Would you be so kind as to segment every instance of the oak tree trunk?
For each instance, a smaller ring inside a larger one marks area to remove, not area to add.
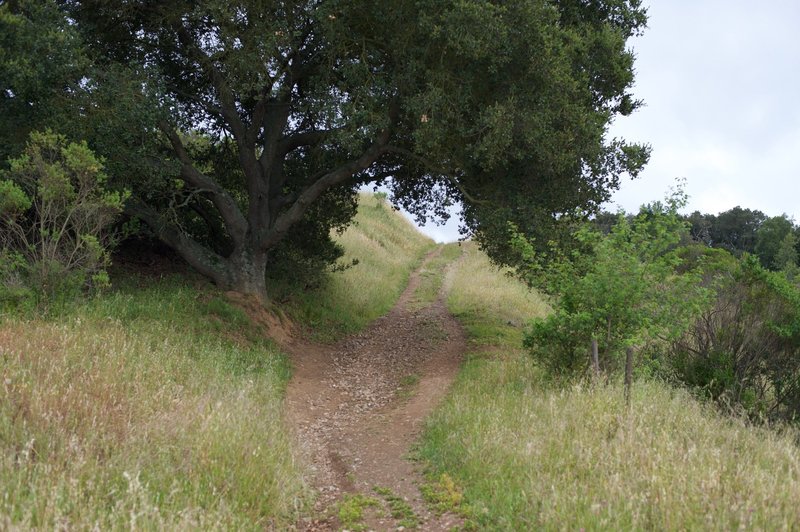
[[[257,251],[246,249],[245,248],[228,259],[230,263],[230,278],[229,285],[222,287],[228,289],[254,296],[261,302],[265,302],[268,297],[266,285],[266,269],[268,257],[268,251]]]

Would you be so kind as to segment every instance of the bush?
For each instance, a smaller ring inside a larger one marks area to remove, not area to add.
[[[692,326],[679,338],[671,342],[666,354],[673,378],[698,390],[704,395],[725,406],[743,410],[752,416],[770,419],[794,420],[800,416],[800,290],[781,273],[766,271],[755,257],[746,255],[741,260],[716,263],[704,266],[706,278],[713,277],[716,296],[714,303],[700,314]]]
[[[679,191],[663,204],[657,202],[645,207],[634,217],[621,216],[608,234],[604,235],[587,224],[574,233],[582,251],[575,250],[542,266],[533,260],[527,277],[541,289],[553,297],[554,313],[533,322],[524,344],[549,373],[567,377],[578,375],[589,367],[589,350],[592,339],[598,341],[600,369],[609,375],[622,367],[626,348],[680,335],[707,298],[708,292],[692,272],[679,273],[678,269],[682,261],[675,249],[688,230],[676,212],[685,202],[685,196]],[[532,245],[526,254],[531,255]],[[526,247],[518,242],[517,247]]]
[[[0,301],[6,306],[19,306],[22,300],[34,295],[40,300],[51,301],[72,296],[85,288],[100,288],[109,282],[104,269],[109,263],[109,248],[115,239],[111,228],[121,211],[127,194],[108,190],[102,163],[84,143],[68,143],[65,137],[47,131],[32,133],[24,153],[16,159],[9,160],[10,169],[0,182]]]
[[[621,368],[626,347],[638,346],[645,370],[692,389],[726,407],[748,413],[751,417],[772,420],[795,420],[800,418],[800,288],[783,272],[773,272],[763,268],[756,256],[746,254],[738,259],[726,251],[697,244],[685,244],[686,229],[676,211],[684,202],[680,191],[664,204],[656,203],[644,208],[636,217],[621,216],[606,235],[586,224],[573,235],[580,245],[570,253],[563,253],[549,263],[538,261],[532,247],[518,235],[514,244],[527,259],[526,279],[553,297],[553,313],[532,323],[524,342],[534,357],[552,376],[573,377],[585,373],[590,364],[589,348],[593,339],[598,341],[600,369],[608,376]]]

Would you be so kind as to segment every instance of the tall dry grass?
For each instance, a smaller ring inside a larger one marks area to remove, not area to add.
[[[304,501],[305,489],[301,470],[295,462],[281,417],[282,391],[289,373],[283,356],[251,330],[245,316],[212,292],[199,292],[174,280],[145,288],[126,289],[79,306],[67,317],[55,319],[7,320],[0,325],[0,529],[255,529],[291,524]]]
[[[536,293],[527,290],[512,276],[509,269],[495,267],[485,254],[481,252],[472,241],[461,244],[465,250],[463,258],[448,273],[446,281],[448,288],[448,307],[466,328],[473,342],[496,346],[501,344],[516,348],[521,344],[523,327],[534,317],[543,315],[550,310],[548,306]]]
[[[345,248],[345,255],[341,260],[341,264],[349,264],[355,259],[359,263],[341,272],[334,272],[321,287],[295,296],[289,303],[288,311],[292,317],[309,326],[316,337],[325,340],[331,340],[361,329],[373,320],[389,311],[407,284],[410,273],[420,262],[425,253],[434,249],[435,243],[416,229],[413,224],[392,208],[390,204],[372,194],[361,193],[358,211],[353,224],[341,235],[335,235],[335,239]]]
[[[282,419],[283,391],[289,375],[288,362],[240,310],[213,289],[176,276],[165,281],[148,281],[140,286],[131,278],[122,288],[44,319],[6,318],[0,325],[0,529],[243,529],[284,528],[291,525],[308,499],[303,466],[296,463]],[[359,265],[333,275],[321,289],[298,295],[286,310],[325,339],[359,329],[391,308],[423,254],[435,246],[398,213],[372,195],[363,195],[355,225],[338,238],[347,251],[344,261],[358,259]]]
[[[625,530],[630,529],[795,529],[800,527],[800,454],[793,434],[753,426],[722,416],[686,393],[657,382],[635,382],[631,410],[625,409],[622,388],[617,385],[558,387],[546,384],[526,353],[508,343],[519,336],[516,325],[543,311],[535,296],[500,272],[486,268],[486,258],[471,246],[451,276],[452,289],[449,301],[453,311],[467,321],[474,348],[447,401],[429,420],[419,451],[435,474],[448,473],[464,490],[468,506],[465,512],[479,528],[503,530],[557,529]],[[486,315],[491,326],[479,325]]]

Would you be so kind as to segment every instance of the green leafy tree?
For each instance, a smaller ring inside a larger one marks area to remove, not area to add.
[[[767,218],[762,211],[746,209],[737,206],[729,210],[721,213],[715,217],[707,215],[711,219],[710,240],[712,246],[725,249],[736,255],[740,255],[745,252],[754,253],[757,240],[757,231]]]
[[[773,270],[781,269],[782,265],[778,263],[778,254],[781,248],[783,240],[794,232],[794,224],[786,214],[770,218],[763,222],[756,233],[756,238],[755,253],[759,258],[764,267]]]
[[[713,245],[712,233],[716,222],[716,216],[709,214],[704,214],[698,211],[695,211],[687,217],[687,221],[690,225],[690,235],[693,240],[697,241],[709,246]]]
[[[795,237],[795,241],[796,243],[795,248],[798,254],[798,257],[800,257],[800,225],[799,225],[797,226],[796,226],[794,231]]]
[[[533,283],[553,297],[554,311],[548,317],[534,321],[524,341],[535,356],[552,374],[574,376],[589,366],[589,349],[592,338],[598,341],[600,366],[608,375],[619,368],[626,347],[645,344],[655,339],[671,338],[679,336],[709,295],[695,274],[677,271],[682,261],[675,248],[688,230],[677,211],[685,204],[685,196],[678,191],[664,203],[654,203],[642,208],[638,215],[629,219],[622,214],[609,233],[605,236],[589,225],[582,226],[574,236],[584,247],[543,265],[533,261],[528,273]]]
[[[88,66],[87,58],[82,54],[79,36],[53,0],[15,0],[0,2],[0,167],[10,157],[23,151],[30,131],[66,122],[72,117],[70,99],[77,90]]]
[[[295,228],[313,221],[313,211],[338,214],[334,226],[352,214],[353,192],[363,182],[390,178],[395,200],[423,217],[428,210],[439,213],[455,201],[465,201],[468,226],[497,258],[504,251],[491,245],[497,227],[505,234],[505,219],[517,219],[526,234],[534,225],[531,215],[543,223],[573,209],[591,209],[607,197],[623,172],[636,173],[647,159],[647,148],[606,140],[606,129],[613,116],[630,114],[638,105],[628,92],[633,80],[633,57],[625,41],[643,28],[647,19],[639,1],[524,0],[500,4],[482,0],[280,2],[265,0],[185,2],[61,0],[99,68],[104,72],[125,71],[145,101],[157,102],[157,117],[140,127],[140,138],[161,140],[168,153],[156,151],[149,159],[174,163],[177,175],[136,193],[128,208],[194,267],[223,286],[267,298],[264,273],[281,242],[308,236]],[[189,212],[197,224],[185,224],[175,211]],[[207,138],[209,146],[199,151],[192,138]],[[90,78],[102,90],[101,75]],[[208,239],[214,229],[222,238]]]
[[[22,283],[33,291],[49,299],[83,287],[87,282],[100,287],[109,281],[104,269],[109,261],[109,248],[113,240],[112,226],[122,210],[127,195],[108,190],[102,163],[84,143],[69,143],[64,136],[48,132],[33,132],[23,154],[9,161],[10,168],[0,181],[0,255],[6,288]]]
[[[800,412],[800,290],[781,273],[766,270],[752,254],[736,260],[697,261],[697,266],[707,280],[713,280],[714,297],[711,305],[704,309],[684,334],[673,340],[664,352],[671,375],[682,385],[688,385],[727,408],[740,409],[758,418],[796,420]]]
[[[789,231],[781,242],[780,246],[775,256],[775,267],[779,270],[785,273],[790,280],[797,279],[800,272],[800,266],[798,263],[797,238],[794,231]]]

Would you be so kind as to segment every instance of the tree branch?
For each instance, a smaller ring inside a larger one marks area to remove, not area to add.
[[[189,192],[184,199],[180,203],[176,203],[175,197],[170,200],[170,209],[175,210],[179,209],[188,205],[194,197],[200,194],[205,193],[211,192],[211,190],[198,188]]]
[[[179,40],[187,51],[202,67],[211,81],[219,96],[221,114],[230,127],[234,138],[241,147],[253,144],[247,133],[247,129],[241,119],[236,108],[236,100],[233,93],[224,78],[211,59],[201,49],[183,24],[177,23],[173,25]]]
[[[263,119],[264,137],[261,156],[258,161],[263,175],[268,175],[271,167],[277,157],[282,155],[278,149],[278,143],[284,128],[288,120],[290,112],[290,105],[288,101],[277,101],[273,100],[266,108]]]
[[[288,68],[290,63],[296,55],[296,51],[293,51],[285,55],[276,70],[275,77],[269,76],[270,80],[268,84],[265,84],[260,93],[260,97],[256,104],[254,109],[251,127],[249,132],[253,139],[256,139],[259,129],[263,126],[265,129],[268,125],[266,119],[270,99],[268,97],[276,82],[289,73]],[[291,93],[291,83],[286,89]],[[280,51],[276,50],[276,55],[280,55]]]
[[[262,250],[268,249],[282,239],[293,225],[301,220],[309,206],[325,192],[332,187],[345,182],[358,172],[365,170],[381,157],[386,151],[386,146],[390,136],[390,131],[387,127],[361,156],[342,165],[313,182],[309,187],[302,191],[289,209],[280,215],[271,229],[260,241],[259,246]]]
[[[462,194],[467,200],[474,204],[483,205],[489,204],[489,201],[476,198],[469,193],[452,173],[442,169],[425,157],[418,155],[407,149],[391,145],[386,147],[386,152],[399,154],[413,159],[420,163],[434,172],[448,179]]]
[[[195,269],[202,274],[214,280],[217,284],[224,285],[230,284],[230,275],[225,265],[225,259],[209,250],[187,235],[178,228],[167,222],[152,208],[136,200],[129,200],[126,204],[125,211],[142,220],[151,228],[158,238],[172,248]]]
[[[213,203],[222,217],[233,240],[237,245],[244,241],[248,225],[237,204],[227,191],[210,178],[196,169],[177,132],[165,122],[161,121],[159,127],[169,140],[177,157],[181,164],[181,176],[183,180],[195,188],[204,190],[208,192]]]
[[[314,130],[297,133],[281,138],[278,148],[278,155],[285,155],[302,146],[307,146],[319,144],[335,132],[344,128],[334,128],[327,130]]]

